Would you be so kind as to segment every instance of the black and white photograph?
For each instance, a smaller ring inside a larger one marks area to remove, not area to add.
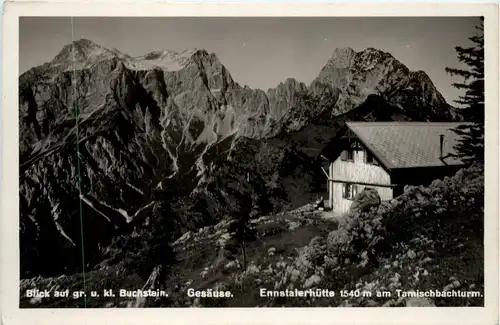
[[[485,43],[485,17],[477,16],[270,17],[266,16],[175,17],[25,16],[18,17],[18,194],[19,309],[84,308],[395,307],[485,307],[485,210],[485,167],[497,162],[485,159],[485,46],[499,46]]]

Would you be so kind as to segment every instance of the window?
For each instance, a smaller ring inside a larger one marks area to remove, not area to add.
[[[341,156],[341,160],[344,161],[354,161],[354,151],[351,149],[346,150],[342,151]]]
[[[347,153],[347,160],[350,161],[354,161],[354,152],[351,148],[351,150],[348,150]]]
[[[354,199],[354,198],[358,192],[358,188],[357,185],[348,183],[345,183],[343,186],[343,198],[351,200]]]
[[[374,158],[370,151],[365,150],[365,163],[370,164],[374,162]]]
[[[368,164],[372,164],[377,165],[377,163],[374,156],[370,151],[366,150],[365,151],[365,156],[364,154],[365,159],[365,163]]]

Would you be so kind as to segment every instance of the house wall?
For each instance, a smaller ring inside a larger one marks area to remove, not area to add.
[[[353,201],[348,199],[343,198],[343,191],[344,183],[337,183],[335,180],[350,182],[354,184],[357,182],[388,185],[391,184],[391,177],[383,167],[371,164],[364,163],[365,150],[356,150],[354,153],[354,161],[342,161],[340,156],[330,164],[329,173],[329,202],[332,209],[333,215],[340,215],[348,212]],[[389,200],[393,198],[393,189],[389,187],[385,187],[372,185],[357,185],[359,194],[366,186],[377,190],[382,200]]]

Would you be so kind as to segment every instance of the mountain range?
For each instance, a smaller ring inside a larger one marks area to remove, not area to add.
[[[31,69],[19,77],[19,116],[21,277],[77,272],[81,266],[81,252],[84,247],[86,267],[97,268],[113,238],[133,233],[164,214],[159,206],[169,205],[170,235],[174,237],[239,213],[241,197],[249,196],[262,214],[273,213],[305,204],[321,190],[320,153],[346,120],[393,120],[446,121],[455,119],[454,112],[423,71],[411,71],[389,53],[371,48],[358,52],[350,48],[336,49],[310,86],[291,78],[266,91],[239,85],[214,53],[199,49],[176,52],[167,50],[151,52],[139,57],[132,57],[115,49],[108,49],[82,38],[63,47],[52,61]]]

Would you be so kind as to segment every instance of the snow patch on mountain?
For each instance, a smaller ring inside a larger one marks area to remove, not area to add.
[[[176,52],[167,50],[151,52],[145,55],[133,58],[128,59],[125,63],[126,67],[132,70],[143,70],[160,69],[168,71],[178,71],[182,69],[188,65],[192,62],[191,57],[196,53],[197,49],[191,49],[180,52]]]

